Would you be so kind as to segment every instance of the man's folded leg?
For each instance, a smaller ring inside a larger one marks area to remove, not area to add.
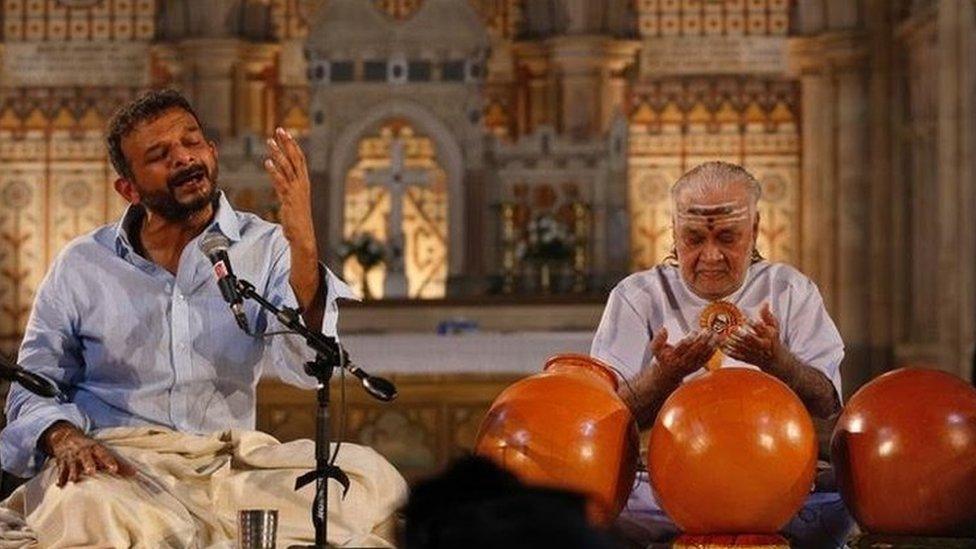
[[[314,542],[314,530],[311,520],[311,507],[315,489],[314,481],[298,491],[293,490],[296,478],[311,469],[314,459],[314,444],[308,439],[279,444],[259,433],[241,433],[233,468],[216,473],[213,478],[214,493],[213,497],[214,507],[225,520],[235,521],[238,510],[252,508],[276,509],[278,513],[278,544],[285,547],[291,544],[310,545]],[[350,479],[350,488],[345,494],[339,482],[330,481],[328,485],[328,543],[338,546],[371,547],[393,546],[395,532],[395,514],[406,500],[406,484],[398,472],[380,455],[368,447],[343,443],[336,463]]]
[[[121,478],[102,473],[62,487],[56,486],[56,472],[52,465],[17,491],[2,505],[14,516],[25,517],[27,529],[17,530],[16,521],[0,519],[0,547],[27,546],[16,543],[32,534],[40,547],[202,547],[227,545],[235,539],[238,510],[259,508],[279,510],[278,544],[310,544],[315,538],[310,516],[314,484],[295,492],[295,479],[313,466],[314,446],[307,440],[282,444],[268,435],[247,431],[230,431],[206,436],[188,435],[156,429],[110,429],[95,436],[138,470],[134,478]],[[341,485],[329,482],[329,542],[336,545],[377,546],[392,545],[395,512],[406,498],[406,484],[397,471],[375,451],[362,446],[343,444],[337,463],[350,477],[350,490],[343,498]]]
[[[133,478],[123,478],[102,473],[59,488],[55,469],[49,466],[39,475],[20,488],[4,505],[20,513],[35,537],[38,546],[47,548],[68,547],[191,547],[200,542],[207,543],[211,529],[202,523],[177,499],[141,474]]]

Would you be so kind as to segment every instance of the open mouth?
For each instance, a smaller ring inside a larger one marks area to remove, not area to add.
[[[178,173],[170,179],[170,188],[177,188],[182,187],[188,184],[193,186],[201,184],[207,176],[207,171],[202,165],[197,165],[186,169]]]

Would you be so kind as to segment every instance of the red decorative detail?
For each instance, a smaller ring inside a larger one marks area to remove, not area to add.
[[[222,279],[229,274],[226,266],[223,261],[219,261],[213,265],[213,269],[215,274],[218,279]]]

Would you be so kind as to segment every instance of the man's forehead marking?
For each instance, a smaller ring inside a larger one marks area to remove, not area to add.
[[[706,206],[693,206],[686,207],[686,212],[693,215],[710,216],[717,216],[733,214],[735,210],[734,205]]]
[[[732,226],[737,226],[748,219],[746,216],[730,218],[728,217],[718,218],[709,222],[706,218],[698,216],[685,216],[678,218],[678,222],[681,227],[693,230],[704,228],[710,231],[714,229]]]
[[[680,222],[706,224],[709,229],[713,229],[717,225],[722,225],[738,223],[749,218],[749,207],[741,202],[736,201],[717,204],[690,204],[680,208],[677,217]]]

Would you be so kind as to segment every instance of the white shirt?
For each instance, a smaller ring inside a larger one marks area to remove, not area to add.
[[[624,379],[634,379],[643,369],[654,367],[650,344],[653,334],[663,326],[667,328],[669,344],[675,344],[688,335],[699,330],[699,315],[710,302],[693,294],[681,278],[678,267],[659,264],[651,269],[633,274],[623,280],[612,290],[591,347],[591,355],[614,367]],[[816,285],[793,267],[785,264],[762,261],[749,266],[743,285],[724,300],[735,304],[746,317],[753,320],[758,319],[763,303],[769,302],[771,311],[780,323],[780,337],[788,349],[802,362],[823,372],[833,384],[839,398],[842,394],[839,366],[844,355],[843,343],[833,322],[827,313]],[[646,472],[640,471],[627,505],[627,513],[648,513],[653,516],[660,511]],[[726,356],[721,367],[754,367]],[[684,381],[703,375],[707,371],[703,368],[685,377]]]
[[[669,343],[673,345],[688,335],[699,330],[699,315],[710,302],[695,295],[685,284],[676,266],[658,265],[651,269],[630,275],[612,290],[591,347],[591,355],[613,366],[624,379],[634,379],[643,369],[653,367],[650,340],[663,325],[667,330]],[[736,305],[750,320],[757,320],[763,303],[768,302],[772,313],[779,321],[781,338],[785,346],[802,362],[823,372],[841,395],[841,379],[839,367],[844,355],[843,343],[833,322],[827,313],[816,285],[793,267],[785,264],[760,261],[749,266],[743,285],[724,300]],[[726,356],[721,366],[753,367]],[[704,368],[686,377],[685,381],[704,374]]]

